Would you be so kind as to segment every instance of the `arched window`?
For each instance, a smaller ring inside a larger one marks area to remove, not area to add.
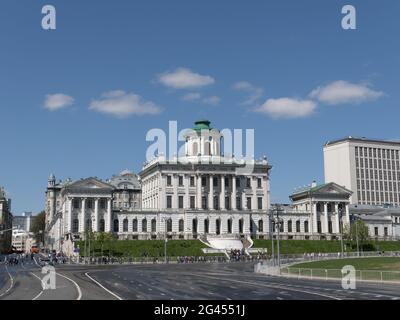
[[[167,221],[167,232],[172,232],[172,220],[170,217]]]
[[[299,233],[300,233],[300,221],[298,221],[300,220],[296,221],[296,232]]]
[[[136,232],[138,231],[138,223],[137,219],[134,219],[132,222],[132,228],[133,230],[131,231]]]
[[[78,219],[74,219],[73,221],[72,232],[75,233],[79,232],[79,221]]]
[[[206,219],[204,221],[204,233],[207,234],[209,233],[209,221],[210,220]]]
[[[124,219],[123,222],[123,232],[128,232],[128,219]]]
[[[91,231],[92,229],[92,223],[91,219],[87,219],[86,222],[86,231]]]
[[[184,221],[185,220],[181,219],[179,221],[179,232],[184,232]]]
[[[103,219],[100,220],[99,231],[101,232],[105,232],[105,220]]]
[[[308,221],[305,221],[304,224],[304,232],[307,233],[309,232],[309,228]]]
[[[232,232],[232,219],[228,219],[227,223],[228,231],[227,231],[230,235]]]
[[[291,233],[292,231],[292,222],[290,219],[287,223],[288,232]]]
[[[244,223],[243,219],[240,219],[239,222],[239,233],[241,233],[242,235],[244,227]]]
[[[152,233],[156,232],[156,219],[152,219],[151,224],[151,232],[154,232]]]
[[[194,142],[193,145],[193,153],[192,151],[193,156],[197,156],[199,153],[198,147],[198,143],[196,142]]]
[[[145,217],[142,221],[142,232],[147,232],[147,221]]]
[[[197,233],[197,229],[198,221],[196,218],[192,220],[192,233]]]
[[[216,234],[219,235],[221,231],[220,229],[221,225],[221,223],[220,219],[217,219],[216,222]]]
[[[258,230],[261,234],[263,231],[263,220],[260,219],[258,222]]]
[[[114,232],[119,232],[119,221],[120,220],[116,219],[114,221]]]

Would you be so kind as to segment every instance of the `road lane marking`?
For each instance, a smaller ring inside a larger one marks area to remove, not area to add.
[[[0,297],[3,297],[5,295],[13,288],[14,284],[14,280],[9,271],[8,272],[8,268],[6,264],[5,268],[10,278],[11,284],[10,282],[10,286],[4,293],[0,294]]]
[[[58,275],[68,280],[73,283],[76,288],[78,292],[78,296],[76,300],[81,300],[82,296],[82,292],[78,284],[73,280],[66,276],[61,274],[61,273],[56,272],[55,271],[56,275]],[[37,266],[41,269],[42,269],[42,265],[41,267],[37,262],[35,258],[34,259],[34,260]]]
[[[102,284],[91,277],[87,271],[85,274],[88,278],[94,282],[103,289],[110,294],[115,297],[119,300],[124,300],[116,294],[111,291],[103,286]]]
[[[32,272],[29,272],[34,276],[40,281],[42,288],[43,288],[43,285],[42,279],[36,275]],[[43,289],[42,290],[42,291],[31,300],[36,300],[44,293],[44,289]]]

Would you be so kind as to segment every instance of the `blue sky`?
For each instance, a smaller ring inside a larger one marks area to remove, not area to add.
[[[188,127],[198,118],[208,118],[216,128],[255,128],[256,158],[266,154],[274,167],[271,176],[272,201],[288,202],[288,196],[294,188],[314,180],[323,181],[323,161],[322,146],[326,141],[350,135],[399,140],[399,54],[400,2],[395,0],[376,1],[264,0],[257,1],[207,0],[131,1],[125,0],[103,1],[86,0],[52,1],[2,0],[0,14],[0,99],[1,117],[0,182],[12,198],[14,212],[39,211],[44,207],[44,194],[49,174],[54,173],[59,179],[95,176],[106,178],[127,168],[139,172],[149,143],[144,138],[150,128],[168,128],[168,120],[177,120],[180,129]],[[57,8],[57,31],[44,31],[41,27],[41,8],[47,3]],[[341,7],[346,4],[353,4],[357,11],[357,30],[341,29]]]

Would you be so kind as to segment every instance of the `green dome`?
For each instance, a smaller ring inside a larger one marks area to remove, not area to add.
[[[196,131],[207,130],[211,130],[210,124],[211,122],[207,120],[200,120],[195,122],[195,127],[192,129]]]

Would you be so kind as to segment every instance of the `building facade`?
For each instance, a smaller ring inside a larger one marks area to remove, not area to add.
[[[12,227],[18,229],[26,231],[26,232],[30,232],[32,217],[32,212],[24,212],[20,215],[14,215],[13,218],[12,223]]]
[[[0,253],[8,252],[11,248],[12,236],[12,223],[11,204],[11,200],[6,198],[6,194],[3,188],[0,188]]]
[[[353,192],[350,200],[352,204],[369,205],[385,205],[400,206],[400,161],[399,157],[400,147],[400,142],[375,140],[360,138],[349,137],[344,139],[328,142],[324,145],[324,160],[325,182],[334,182],[345,187]]]

